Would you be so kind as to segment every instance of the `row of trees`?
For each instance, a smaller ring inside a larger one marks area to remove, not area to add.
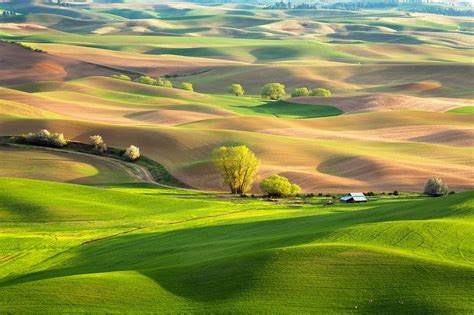
[[[294,97],[309,96],[328,97],[332,96],[332,92],[328,89],[322,88],[316,88],[311,90],[306,87],[299,87],[301,88],[297,88],[292,92],[291,96]]]
[[[262,97],[274,100],[278,100],[283,98],[286,94],[285,85],[278,83],[269,83],[264,86],[261,95]],[[330,97],[332,94],[330,90],[323,88],[316,88],[311,90],[306,87],[301,87],[295,89],[291,94],[292,97],[311,96],[326,97]]]
[[[158,86],[168,88],[174,88],[174,87],[171,81],[166,79],[158,78],[156,79],[149,76],[141,76],[135,80],[135,82],[143,84]],[[180,86],[181,89],[189,91],[194,91],[192,83],[187,82],[183,82]],[[132,81],[132,80],[129,76],[122,74],[118,74],[120,75],[112,75],[111,77],[115,79],[118,79],[126,81]]]
[[[261,93],[262,98],[274,100],[282,99],[286,94],[286,86],[280,83],[277,82],[273,83],[269,83],[264,86]],[[322,88],[316,88],[311,90],[306,87],[301,87],[296,89],[291,93],[291,97],[308,96],[330,97],[332,94],[330,90]],[[159,78],[156,79],[149,76],[141,76],[134,81],[143,84],[158,86],[162,87],[173,88],[173,84],[170,80]],[[229,88],[229,93],[230,93],[236,96],[244,96],[245,91],[242,85],[234,82]],[[181,89],[190,91],[194,91],[192,83],[187,82],[183,82],[180,86]],[[113,75],[110,77],[117,79],[128,81],[133,81],[129,76],[122,74],[118,75]]]
[[[229,186],[231,193],[243,195],[251,189],[257,174],[260,161],[250,149],[244,145],[239,146],[223,146],[215,150],[212,156],[214,164],[224,183]],[[281,198],[299,194],[301,190],[300,186],[289,181],[288,178],[275,174],[262,180],[260,185],[261,190],[269,197]],[[448,194],[448,186],[438,177],[433,177],[428,180],[425,185],[423,191],[426,196],[440,196]],[[396,189],[392,194],[398,197],[399,193]],[[375,195],[369,192],[367,195]]]
[[[102,136],[98,135],[94,135],[89,137],[89,143],[93,148],[96,152],[103,154],[107,151],[107,145],[103,139]],[[125,149],[122,154],[122,155],[130,161],[135,161],[139,159],[140,157],[140,148],[134,145],[131,145]]]
[[[2,17],[5,17],[16,16],[16,13],[14,11],[4,10],[2,13]]]
[[[51,147],[64,147],[70,142],[66,140],[63,133],[59,133],[51,132],[46,129],[43,129],[37,132],[31,132],[25,135],[19,137],[20,141],[25,143],[42,146]],[[107,151],[107,145],[103,139],[100,135],[94,135],[89,137],[89,143],[93,148],[97,152],[102,154]],[[122,155],[131,161],[137,161],[140,157],[140,152],[139,148],[133,145],[131,145],[124,150]]]

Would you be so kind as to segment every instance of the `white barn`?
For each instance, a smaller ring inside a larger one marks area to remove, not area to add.
[[[360,193],[350,193],[340,198],[340,202],[345,203],[351,203],[366,202],[368,201],[366,197],[363,193],[359,192]]]

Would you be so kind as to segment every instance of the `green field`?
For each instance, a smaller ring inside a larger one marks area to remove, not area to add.
[[[110,186],[106,189],[38,181],[4,178],[0,182],[0,219],[3,227],[0,233],[0,311],[10,313],[20,313],[33,309],[37,312],[165,312],[171,309],[175,312],[264,312],[268,313],[321,312],[364,312],[381,313],[420,312],[467,313],[474,307],[468,293],[473,291],[474,270],[473,231],[473,194],[469,192],[435,199],[403,198],[376,200],[364,205],[339,205],[325,208],[319,198],[304,204],[285,203],[277,204],[255,200],[223,199],[210,195],[160,188],[152,185],[136,184]]]

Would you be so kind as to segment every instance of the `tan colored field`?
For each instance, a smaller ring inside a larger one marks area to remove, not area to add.
[[[420,110],[444,112],[457,107],[466,106],[474,106],[474,100],[439,98],[423,98],[407,96],[384,94],[376,94],[374,95],[366,95],[346,97],[333,97],[329,98],[317,97],[302,97],[292,98],[290,101],[295,103],[308,104],[329,105],[337,107],[347,113],[357,112],[372,111],[401,110]]]
[[[274,173],[283,174],[302,186],[304,192],[345,192],[349,190],[385,190],[420,191],[427,178],[440,175],[455,190],[473,189],[474,121],[470,113],[446,113],[451,109],[474,105],[472,50],[469,33],[458,29],[469,27],[468,19],[392,12],[377,18],[367,13],[332,10],[317,12],[274,10],[251,10],[248,16],[234,5],[208,6],[186,3],[161,4],[159,11],[147,3],[135,8],[132,4],[92,5],[86,24],[79,18],[42,14],[31,14],[0,28],[31,47],[45,50],[48,54],[0,41],[0,135],[14,135],[44,128],[65,134],[67,138],[84,141],[92,134],[101,134],[110,146],[123,147],[133,144],[139,146],[142,153],[160,162],[176,177],[190,186],[209,190],[224,189],[210,161],[212,150],[222,145],[247,144],[262,161],[258,180]],[[237,98],[228,94],[229,85],[241,82],[248,95],[259,95],[263,85],[270,82],[280,82],[286,85],[288,95],[295,87],[330,88],[335,96],[327,98],[305,97],[291,98],[279,105],[252,97]],[[192,82],[196,92],[165,88],[106,78],[117,73],[129,74],[133,79],[143,74],[158,76],[170,75],[175,87],[184,82]],[[335,108],[313,105],[327,105],[342,109],[343,115],[330,117],[316,110],[333,110],[329,115],[340,114]]]
[[[0,42],[0,56],[3,56],[0,60],[0,86],[13,85],[45,80],[62,80],[91,75],[110,75],[118,72],[101,66],[41,53],[37,53],[18,45],[2,42]]]

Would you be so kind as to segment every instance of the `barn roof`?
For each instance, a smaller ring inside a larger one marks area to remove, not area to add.
[[[360,192],[355,192],[357,193],[349,193],[349,195],[351,195],[353,197],[362,197],[366,198],[365,197],[364,193]]]

